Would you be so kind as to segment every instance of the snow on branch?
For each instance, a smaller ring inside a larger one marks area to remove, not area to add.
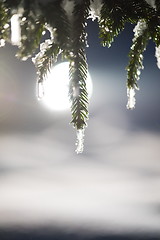
[[[103,0],[91,0],[90,5],[90,17],[88,18],[90,18],[94,21],[96,19],[98,19],[99,20],[101,15],[102,1]]]

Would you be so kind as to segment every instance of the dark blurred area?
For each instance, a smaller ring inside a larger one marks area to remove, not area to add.
[[[37,240],[63,240],[159,240],[159,235],[154,234],[151,233],[146,235],[142,234],[133,234],[135,233],[127,234],[102,234],[80,233],[72,232],[61,230],[57,230],[57,229],[53,231],[49,229],[36,229],[28,230],[30,229],[20,230],[14,230],[8,229],[0,231],[0,235],[1,239],[8,240],[8,239],[13,240],[19,240],[23,239],[24,240],[28,240],[32,239]]]

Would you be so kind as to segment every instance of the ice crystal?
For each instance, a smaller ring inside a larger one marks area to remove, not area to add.
[[[11,18],[11,41],[13,45],[18,45],[19,47],[21,39],[21,35],[20,20],[20,14],[18,13],[16,14],[14,14]]]
[[[128,100],[127,107],[128,109],[132,109],[135,108],[136,99],[135,98],[135,89],[133,88],[127,88],[127,92]]]
[[[77,148],[76,149],[76,153],[78,154],[83,152],[84,144],[84,128],[82,129],[78,129],[77,132],[77,139],[76,144]]]
[[[160,70],[160,46],[159,46],[155,48],[155,55],[157,59],[157,65]]]

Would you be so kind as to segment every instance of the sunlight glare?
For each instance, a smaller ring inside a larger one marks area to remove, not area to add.
[[[64,62],[62,63],[61,63],[52,68],[44,84],[44,96],[42,100],[42,101],[48,108],[52,110],[56,110],[60,111],[69,109],[70,105],[68,94],[69,86],[69,64],[68,62]],[[88,73],[87,83],[87,87],[90,99],[92,92],[92,81],[90,76]]]

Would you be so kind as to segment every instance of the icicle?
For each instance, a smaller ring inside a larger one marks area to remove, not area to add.
[[[157,59],[157,65],[160,70],[160,44],[159,46],[155,48],[155,55]]]
[[[135,98],[135,89],[133,88],[127,88],[127,92],[128,100],[127,107],[128,109],[132,109],[135,108],[136,99]]]
[[[20,19],[20,14],[14,14],[11,18],[11,41],[13,45],[18,45],[18,46],[20,45],[21,37],[21,30],[20,25],[20,21],[19,17]]]
[[[76,144],[77,148],[76,149],[76,153],[78,154],[83,152],[84,144],[84,128],[82,129],[78,129],[77,132],[77,139]]]
[[[102,0],[91,0],[90,3],[91,1],[90,6],[90,15],[89,19],[90,18],[94,21],[97,17],[99,21],[100,17],[100,14],[102,6]]]
[[[37,84],[37,96],[38,100],[42,100],[42,99],[44,96],[44,83],[42,81],[38,81]]]

